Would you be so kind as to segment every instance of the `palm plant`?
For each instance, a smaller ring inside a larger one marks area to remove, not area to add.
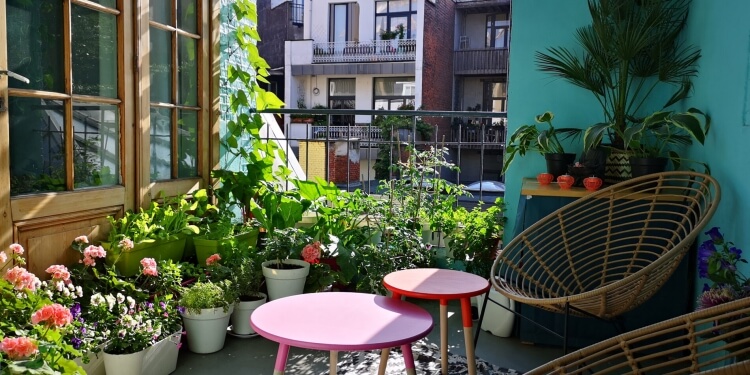
[[[577,29],[575,38],[582,51],[582,55],[564,47],[551,47],[545,52],[537,52],[536,58],[539,69],[592,92],[601,106],[605,121],[588,128],[584,135],[584,148],[588,150],[600,144],[604,135],[608,135],[613,146],[620,149],[624,148],[623,135],[628,126],[642,122],[641,110],[657,87],[665,84],[673,87],[672,95],[661,108],[666,108],[687,97],[692,87],[691,80],[697,73],[696,67],[701,50],[680,41],[679,36],[686,23],[690,0],[589,0],[588,4],[593,24]]]

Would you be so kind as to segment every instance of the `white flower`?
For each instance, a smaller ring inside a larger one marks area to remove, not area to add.
[[[111,311],[114,306],[116,302],[115,297],[110,294],[108,294],[105,298],[108,304],[108,310],[110,310]]]
[[[132,297],[128,296],[126,299],[128,305],[130,309],[134,309],[135,307],[135,301]]]
[[[67,287],[71,292],[75,290],[75,286],[71,283],[67,285]]]
[[[62,292],[62,291],[64,288],[64,283],[62,281],[58,280],[59,281],[55,281],[55,288],[58,292]]]
[[[52,291],[48,290],[44,292],[46,293],[44,294],[46,294],[48,298],[52,299],[53,298],[53,294]]]
[[[122,304],[125,300],[125,296],[120,293],[117,293],[117,303]]]
[[[105,303],[105,298],[99,293],[95,293],[97,294],[92,295],[90,301],[91,305],[96,306]]]
[[[41,285],[43,288],[47,288],[48,285],[46,281],[43,281],[41,284]]]
[[[62,291],[64,296],[67,297],[71,296],[70,295],[70,291],[67,289],[63,289],[63,291]]]
[[[78,297],[82,297],[83,296],[83,292],[81,286],[76,286],[75,290]]]

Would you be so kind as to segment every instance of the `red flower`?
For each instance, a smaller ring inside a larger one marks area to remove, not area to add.
[[[319,263],[319,259],[321,255],[321,244],[318,240],[312,244],[309,244],[304,247],[301,253],[302,256],[305,261],[312,264],[316,264]]]
[[[209,266],[213,265],[213,264],[218,262],[222,259],[221,258],[219,254],[213,254],[206,259],[206,265]]]

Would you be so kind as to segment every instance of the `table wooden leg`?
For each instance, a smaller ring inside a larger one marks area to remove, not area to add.
[[[330,352],[330,364],[329,371],[330,375],[336,375],[337,371],[338,351],[332,350]]]
[[[476,375],[476,362],[474,348],[472,329],[473,325],[472,321],[471,306],[470,298],[461,298],[461,306],[464,335],[467,361],[468,365],[468,371],[469,375]]]
[[[447,308],[448,300],[444,300],[440,299],[440,324],[441,346],[441,366],[443,375],[448,375],[448,331],[447,312]]]
[[[405,363],[406,375],[416,375],[415,365],[412,350],[410,344],[406,344],[401,346],[403,357]]]
[[[285,344],[279,344],[279,348],[277,352],[277,356],[275,364],[274,371],[273,375],[284,375],[285,367],[290,347]]]
[[[386,348],[381,351],[381,357],[378,370],[378,375],[384,375],[385,373],[390,352],[390,348]]]

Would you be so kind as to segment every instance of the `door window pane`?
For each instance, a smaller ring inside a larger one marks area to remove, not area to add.
[[[390,1],[389,2],[389,11],[390,13],[397,12],[406,12],[410,10],[410,5],[409,0],[392,0]]]
[[[34,98],[25,98],[9,97],[10,154],[11,195],[41,192],[62,191],[66,188],[65,165],[65,135],[64,131],[65,123],[62,101]]]
[[[347,40],[347,4],[332,4],[332,19],[333,23],[332,27],[331,40],[329,41],[336,42],[343,42]]]
[[[81,188],[99,186],[115,185],[119,183],[119,139],[119,111],[117,106],[86,103],[73,103],[74,153],[74,188]]]
[[[197,9],[196,0],[177,0],[177,28],[187,31],[191,33],[197,33]]]
[[[163,24],[168,25],[173,25],[171,8],[172,4],[172,0],[149,0],[149,8],[150,20]]]
[[[150,175],[152,181],[161,180],[171,179],[171,110],[167,108],[158,108],[152,107],[150,113]]]
[[[7,9],[8,69],[29,79],[30,84],[14,79],[9,79],[9,87],[14,88],[60,92],[64,92],[63,35],[63,20],[62,1],[45,1],[7,0],[6,5]]]
[[[198,93],[197,86],[197,40],[184,36],[179,36],[178,72],[178,78],[179,100],[180,104],[195,106],[198,102],[197,97]]]
[[[87,95],[108,97],[113,98],[117,97],[117,33],[116,16],[91,10],[84,7],[72,5],[72,59],[73,93]]]
[[[198,112],[193,110],[179,110],[178,131],[178,177],[193,177],[198,176],[197,158],[198,152],[197,144],[198,134]]]
[[[158,102],[167,103],[171,102],[172,97],[171,93],[172,81],[172,47],[171,40],[172,36],[170,32],[150,27],[150,75],[151,79],[150,98],[151,102]]]

